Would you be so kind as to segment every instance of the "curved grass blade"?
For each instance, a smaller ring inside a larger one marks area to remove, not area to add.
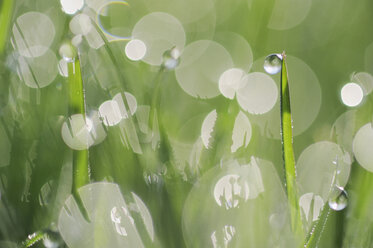
[[[0,11],[0,54],[1,56],[4,52],[6,45],[8,37],[9,26],[11,22],[12,18],[13,6],[15,1],[13,0],[3,0],[2,3]]]
[[[44,239],[45,232],[39,231],[29,235],[27,239],[22,243],[22,247],[28,248],[34,245],[40,241]]]
[[[298,202],[296,179],[295,162],[293,146],[292,126],[292,122],[290,102],[290,97],[288,77],[286,63],[286,57],[285,52],[282,55],[282,59],[281,80],[280,84],[281,92],[280,97],[281,119],[281,132],[283,155],[285,170],[286,190],[290,209],[291,221],[292,230],[296,233],[303,234],[301,218]]]
[[[310,232],[307,236],[303,247],[306,248],[313,248],[317,247],[319,241],[320,241],[322,233],[326,224],[330,210],[328,203],[327,202],[324,206],[319,218],[316,222],[312,227]]]

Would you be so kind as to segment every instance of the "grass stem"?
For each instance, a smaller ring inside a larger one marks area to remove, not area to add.
[[[0,56],[4,53],[8,38],[9,32],[9,27],[12,19],[12,15],[14,3],[16,1],[12,0],[2,0],[2,3],[0,11]]]
[[[69,104],[68,111],[70,116],[74,114],[81,114],[85,119],[85,100],[83,84],[79,56],[72,61],[68,63],[68,80]],[[88,215],[84,207],[81,199],[78,193],[78,189],[83,186],[90,182],[89,172],[88,157],[88,149],[83,150],[73,150],[73,174],[72,193],[83,215],[88,222],[89,220]]]
[[[281,132],[282,142],[283,156],[285,168],[285,172],[286,190],[290,209],[291,221],[292,230],[296,233],[303,234],[302,225],[298,202],[297,188],[296,179],[295,162],[293,146],[292,123],[289,86],[285,51],[282,55],[282,60],[281,81],[280,85],[281,89],[280,99],[281,117]]]

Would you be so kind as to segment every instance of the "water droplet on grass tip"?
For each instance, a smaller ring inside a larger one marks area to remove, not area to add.
[[[331,193],[331,195],[329,199],[329,204],[330,208],[336,211],[338,211],[342,210],[347,207],[348,201],[348,195],[346,191],[341,187],[336,186]]]
[[[47,248],[57,248],[62,247],[63,243],[63,242],[59,233],[49,230],[47,234],[44,235],[43,241],[43,245]]]
[[[171,70],[175,69],[179,64],[180,60],[180,51],[175,47],[171,49],[164,52],[163,57],[163,65],[166,69]]]
[[[60,46],[59,51],[60,56],[67,62],[73,62],[75,59],[77,55],[77,53],[76,49],[73,45],[68,43],[65,43]]]
[[[264,69],[267,73],[272,74],[276,74],[279,72],[280,72],[282,64],[282,55],[280,54],[270,54],[265,58],[264,65]]]

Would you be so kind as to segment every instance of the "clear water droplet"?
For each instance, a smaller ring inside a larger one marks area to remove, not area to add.
[[[276,74],[279,72],[280,72],[282,64],[282,55],[280,54],[270,54],[265,58],[264,65],[264,69],[267,73],[272,74]]]
[[[77,53],[76,49],[72,44],[68,43],[65,43],[60,46],[59,51],[60,56],[67,62],[74,62],[75,59],[77,55]]]
[[[43,243],[46,248],[57,248],[62,247],[64,243],[60,235],[57,231],[48,230],[46,234],[45,234],[43,239]]]
[[[171,70],[175,69],[179,64],[180,60],[180,51],[175,47],[171,49],[164,52],[163,57],[163,65],[166,69]]]
[[[159,175],[155,173],[148,172],[144,172],[144,179],[146,184],[149,185],[149,186],[153,184],[156,185],[161,182],[159,181],[161,180]]]
[[[336,211],[338,211],[342,210],[347,207],[348,203],[348,195],[346,191],[341,187],[337,186],[335,186],[330,195],[329,200],[329,204],[330,208]]]

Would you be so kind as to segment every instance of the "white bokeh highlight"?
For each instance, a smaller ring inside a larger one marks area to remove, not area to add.
[[[177,81],[182,89],[188,94],[194,97],[203,99],[216,97],[220,94],[219,87],[219,78],[223,72],[233,67],[233,61],[228,51],[223,46],[216,42],[205,40],[199,40],[188,45],[183,52],[180,59],[180,64],[175,71]]]
[[[23,56],[28,57],[38,57],[46,53],[51,45],[54,39],[56,31],[53,23],[49,16],[38,12],[28,12],[18,17],[12,29],[13,33],[15,49]]]
[[[300,194],[310,193],[311,192],[321,196],[325,202],[328,198],[333,181],[334,180],[336,185],[343,187],[347,184],[350,173],[352,160],[350,154],[342,149],[338,144],[327,141],[323,141],[312,144],[302,151],[298,159],[296,166]]]
[[[74,150],[83,150],[87,149],[94,144],[94,139],[90,132],[92,131],[93,125],[92,121],[90,119],[86,118],[81,114],[76,114],[71,116],[63,123],[61,131],[62,138],[65,143],[69,147]]]
[[[360,85],[359,85],[355,83],[346,83],[341,90],[341,99],[344,104],[349,107],[354,107],[358,105],[362,102],[364,95],[364,93]]]
[[[137,22],[132,31],[132,37],[143,42],[147,48],[146,53],[142,60],[143,61],[151,65],[161,65],[163,61],[163,55],[165,51],[169,50],[175,46],[178,50],[183,50],[186,41],[186,37],[184,29],[182,25],[178,19],[171,15],[166,13],[160,12],[153,12],[143,17]]]
[[[232,68],[227,70],[222,73],[219,79],[219,89],[222,95],[230,99],[234,99],[236,93],[240,88],[242,80],[246,73],[241,69],[237,68]]]
[[[242,80],[242,84],[240,88],[237,92],[237,100],[242,109],[252,114],[263,114],[269,111],[273,108],[277,101],[278,95],[278,91],[277,86],[274,80],[269,76],[263,73],[259,72],[255,72],[246,75]]]
[[[324,202],[322,198],[318,195],[316,195],[312,193],[307,193],[302,195],[299,199],[299,205],[307,221],[316,221],[324,205]],[[311,209],[312,205],[312,200],[313,202],[313,209]]]
[[[135,39],[128,42],[125,47],[125,53],[128,59],[132,60],[133,61],[138,61],[144,58],[145,55],[147,50],[145,43],[143,41],[136,39]]]
[[[60,0],[61,5],[62,7],[62,11],[66,13],[67,14],[72,15],[76,13],[78,11],[83,8],[84,4],[84,0]]]
[[[372,150],[373,144],[373,128],[371,123],[368,123],[361,127],[356,134],[353,140],[353,152],[355,157],[358,162],[362,167],[370,172],[373,172],[373,154]]]

